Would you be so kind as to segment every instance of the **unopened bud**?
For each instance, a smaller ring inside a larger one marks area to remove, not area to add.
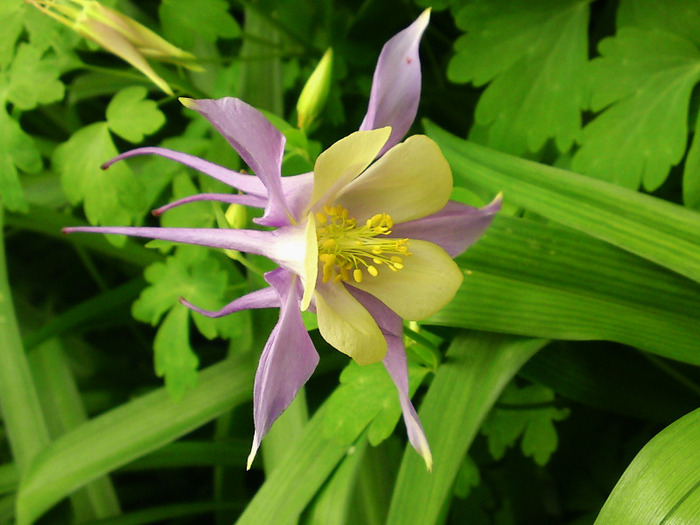
[[[154,32],[125,15],[94,0],[25,0],[43,12],[127,62],[140,71],[166,93],[173,94],[166,81],[157,74],[148,63],[145,57],[178,64],[193,70],[202,70],[194,62],[195,56],[169,43]]]
[[[323,109],[326,103],[330,89],[332,68],[332,49],[329,48],[326,52],[306,83],[297,102],[298,126],[301,130],[306,130]]]

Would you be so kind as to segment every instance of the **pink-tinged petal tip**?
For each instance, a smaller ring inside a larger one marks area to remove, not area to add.
[[[408,27],[391,38],[384,46],[380,54],[374,74],[367,113],[359,129],[366,130],[388,126],[392,126],[392,135],[380,155],[398,143],[407,132],[414,121],[417,112],[421,90],[421,70],[418,50],[421,38],[429,22],[431,10],[427,9]]]

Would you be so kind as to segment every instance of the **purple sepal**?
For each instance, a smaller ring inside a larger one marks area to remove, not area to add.
[[[260,224],[280,226],[291,223],[291,216],[286,203],[281,181],[281,168],[286,138],[261,112],[239,99],[228,97],[218,99],[188,100],[184,102],[186,106],[202,114],[226,139],[267,188],[268,203]]]
[[[397,390],[409,441],[416,451],[424,458],[428,470],[432,470],[432,458],[427,439],[418,415],[410,399],[407,362],[403,340],[403,321],[400,317],[375,297],[365,292],[350,286],[348,290],[369,312],[375,320],[387,341],[387,353],[382,362],[393,381]]]
[[[299,390],[311,376],[317,365],[319,357],[302,321],[300,310],[301,293],[298,284],[298,277],[282,269],[276,269],[266,274],[265,278],[278,294],[280,302],[280,317],[269,338],[262,353],[256,374],[254,390],[254,414],[255,432],[247,466],[249,470],[262,440],[275,421],[293,400]]]
[[[495,215],[501,208],[501,200],[500,195],[491,203],[481,208],[472,207],[451,200],[440,211],[416,220],[394,225],[390,237],[415,239],[428,241],[440,246],[452,257],[459,255],[480,238],[490,225]]]
[[[180,298],[180,303],[193,310],[205,316],[212,318],[219,318],[242,310],[268,308],[280,308],[280,298],[275,289],[268,287],[250,293],[234,300],[221,309],[217,311],[204,310],[194,305],[183,298]]]
[[[416,116],[421,90],[421,70],[418,49],[421,38],[429,21],[429,11],[427,10],[408,27],[394,36],[384,45],[375,70],[367,113],[359,130],[369,130],[390,126],[392,130],[389,140],[380,152],[379,156],[398,143],[408,131]]]
[[[101,169],[107,169],[116,162],[131,157],[143,155],[157,155],[174,161],[194,169],[243,192],[263,198],[267,197],[267,191],[262,181],[255,176],[242,174],[192,155],[160,147],[144,147],[127,151],[104,163]]]
[[[266,200],[253,195],[205,193],[203,194],[198,194],[186,197],[170,203],[152,211],[153,216],[158,216],[173,208],[193,202],[204,201],[214,201],[232,204],[240,204],[251,207],[264,208],[266,204]]]

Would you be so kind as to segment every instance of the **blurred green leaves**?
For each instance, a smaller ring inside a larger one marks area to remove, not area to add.
[[[486,418],[480,431],[487,436],[489,449],[494,459],[498,460],[503,457],[507,449],[513,446],[518,438],[522,437],[521,448],[524,455],[531,457],[538,465],[545,465],[557,447],[558,441],[554,421],[559,421],[567,417],[570,412],[566,409],[558,409],[554,404],[554,392],[548,388],[535,384],[521,388],[511,383],[503,392],[496,405]]]
[[[164,0],[160,3],[159,12],[166,37],[175,43],[187,49],[191,49],[195,41],[195,35],[211,43],[215,42],[219,37],[228,38],[234,38],[240,35],[241,31],[240,27],[234,18],[228,13],[229,5],[225,0],[200,0],[195,3],[185,0]]]
[[[32,137],[24,132],[17,121],[13,119],[5,112],[4,108],[0,108],[0,153],[0,192],[2,196],[2,203],[8,210],[26,212],[28,208],[19,179],[18,169],[28,173],[36,173],[42,169],[42,162],[38,150]]]
[[[9,71],[9,83],[6,96],[7,101],[12,102],[17,108],[25,110],[33,108],[40,104],[47,104],[62,99],[64,92],[64,85],[58,78],[61,72],[56,61],[42,56],[43,52],[39,49],[23,42],[18,49]]]

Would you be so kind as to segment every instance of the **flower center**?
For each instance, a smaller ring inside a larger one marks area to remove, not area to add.
[[[351,275],[355,282],[360,283],[365,272],[375,278],[379,273],[378,267],[387,266],[392,272],[403,269],[403,257],[411,255],[408,251],[408,239],[385,238],[390,234],[393,223],[391,216],[385,213],[377,214],[358,227],[356,219],[348,216],[348,210],[339,205],[333,207],[325,206],[322,212],[316,212],[319,260],[323,263],[323,283],[333,279],[335,283],[341,281],[350,282]]]

